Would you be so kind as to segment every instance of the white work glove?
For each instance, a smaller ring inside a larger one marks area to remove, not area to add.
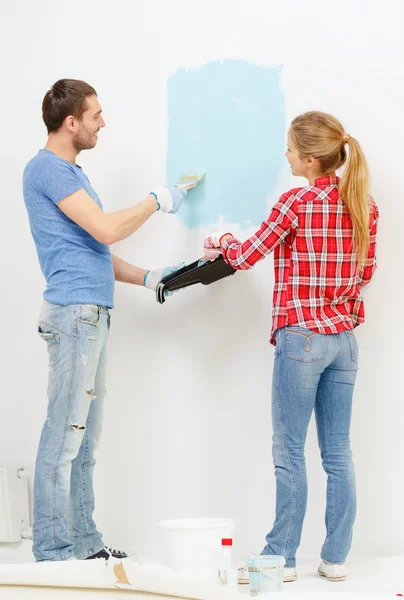
[[[144,279],[144,286],[149,289],[155,292],[160,281],[167,276],[172,274],[184,267],[186,263],[184,262],[177,264],[178,265],[150,270],[145,274]],[[166,290],[164,295],[169,296],[176,292],[169,292],[171,291]]]
[[[178,211],[187,195],[187,190],[194,188],[197,184],[187,184],[189,185],[178,187],[180,186],[163,186],[149,193],[155,196],[159,210],[163,212],[173,214]]]
[[[222,254],[222,248],[220,242],[221,238],[226,235],[233,235],[226,232],[212,232],[204,241],[204,255],[212,261],[216,259],[220,255]]]

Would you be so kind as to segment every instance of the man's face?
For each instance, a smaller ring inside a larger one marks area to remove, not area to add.
[[[94,148],[97,143],[99,129],[105,126],[105,122],[101,114],[102,110],[100,105],[96,96],[87,96],[86,103],[87,107],[81,118],[77,121],[78,125],[78,129],[73,138],[73,145],[78,153],[82,150]]]

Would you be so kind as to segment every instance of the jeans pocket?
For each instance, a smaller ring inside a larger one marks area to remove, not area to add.
[[[295,361],[307,363],[325,359],[328,348],[328,341],[327,336],[301,328],[286,328],[287,357]]]
[[[355,336],[353,332],[347,331],[345,331],[348,340],[351,351],[351,357],[352,361],[358,364],[359,356],[359,350],[357,341]]]
[[[49,359],[49,367],[55,364],[57,360],[59,351],[60,341],[60,335],[55,329],[48,325],[42,322],[38,322],[38,333],[43,340],[47,343],[47,348]]]
[[[98,326],[100,322],[100,313],[101,315],[100,307],[96,305],[85,304],[80,306],[80,310],[78,320],[83,323],[88,324],[94,326]]]

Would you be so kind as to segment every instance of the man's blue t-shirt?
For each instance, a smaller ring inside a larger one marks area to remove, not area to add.
[[[78,165],[71,164],[49,150],[40,150],[38,154],[28,163],[24,171],[23,183],[24,199],[28,212],[31,230],[36,246],[41,268],[47,282],[44,298],[52,303],[64,305],[73,304],[93,304],[113,308],[114,272],[109,247],[99,242],[62,212],[56,205],[65,197],[83,188],[102,209],[101,203],[89,180]]]

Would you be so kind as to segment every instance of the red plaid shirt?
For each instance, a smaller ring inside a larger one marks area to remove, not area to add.
[[[353,242],[353,228],[352,221],[338,190],[339,177],[320,177],[310,186],[293,189],[282,195],[269,216],[254,235],[243,243],[234,238],[223,239],[223,254],[225,261],[240,270],[249,269],[274,250],[275,283],[273,297],[273,316],[271,343],[275,345],[276,330],[288,325],[295,325],[324,334],[333,334],[346,330],[351,330],[364,321],[364,307],[359,288],[370,281],[376,268],[376,239],[378,216],[378,209],[372,198],[370,213],[370,247],[363,269],[358,269]]]

